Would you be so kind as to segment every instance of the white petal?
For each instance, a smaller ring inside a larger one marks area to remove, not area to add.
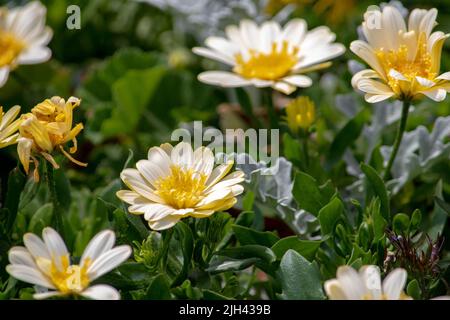
[[[350,49],[351,51],[362,59],[374,70],[379,73],[382,78],[386,80],[386,76],[384,70],[380,64],[375,54],[373,49],[366,43],[362,41],[358,40],[351,42]]]
[[[352,78],[351,83],[353,88],[357,88],[358,82],[363,79],[379,79],[380,77],[380,75],[375,71],[371,69],[367,69],[357,72]]]
[[[153,162],[149,160],[139,160],[136,164],[136,166],[139,172],[145,179],[150,184],[154,187],[156,187],[155,182],[160,179],[166,177],[170,172],[163,169],[159,166]]]
[[[176,211],[175,209],[169,206],[162,204],[148,204],[142,208],[144,215],[145,220],[150,221],[154,221],[158,220],[163,219],[172,214]]]
[[[441,101],[445,100],[447,91],[445,89],[439,88],[438,89],[425,91],[420,91],[420,92],[429,98],[437,102],[441,102]]]
[[[391,272],[387,275],[383,282],[383,294],[390,300],[398,300],[405,286],[407,278],[407,273],[404,269],[398,268]]]
[[[194,156],[192,147],[189,143],[185,142],[181,142],[176,145],[172,151],[171,155],[171,159],[173,163],[181,167],[186,169],[191,168],[193,164],[193,160]]]
[[[22,265],[34,268],[36,268],[36,266],[35,262],[33,258],[26,248],[17,246],[10,249],[8,255],[10,263],[14,265]]]
[[[13,277],[25,282],[41,286],[52,289],[56,289],[53,285],[40,271],[35,268],[33,268],[23,265],[6,265],[6,271],[13,276]]]
[[[15,106],[11,108],[3,115],[0,125],[0,131],[5,129],[9,124],[13,122],[20,112],[21,108],[20,106]]]
[[[205,174],[208,178],[211,173],[213,169],[215,161],[213,152],[208,148],[204,147],[198,147],[194,152],[194,161],[193,159],[194,167],[194,171],[197,172]]]
[[[235,65],[235,61],[234,58],[232,59],[228,56],[224,55],[219,52],[206,48],[198,47],[194,47],[192,50],[195,54],[214,60],[218,61],[225,64],[233,66]]]
[[[114,288],[108,285],[97,285],[90,287],[89,287],[80,294],[84,297],[95,300],[120,300],[120,295],[118,291]]]
[[[212,172],[206,183],[207,188],[209,188],[215,184],[228,174],[228,173],[231,169],[234,163],[231,160],[230,162],[226,164],[222,164],[216,167]]]
[[[380,300],[382,292],[381,281],[380,271],[378,267],[374,265],[370,265],[368,266],[364,266],[360,268],[359,273],[368,291],[372,294],[372,298],[376,300]]]
[[[292,76],[287,76],[282,79],[282,81],[286,82],[294,86],[303,88],[308,87],[312,85],[312,81],[311,78],[308,77],[303,75],[290,75]]]
[[[89,278],[93,280],[112,270],[121,264],[128,259],[132,252],[131,248],[127,245],[122,245],[105,252],[101,255],[95,260],[93,262],[89,267],[87,271]]]
[[[376,103],[387,100],[388,99],[395,95],[393,93],[391,94],[366,94],[365,96],[365,100],[369,103]]]
[[[219,37],[210,37],[205,40],[205,44],[210,48],[221,55],[225,56],[229,61],[233,62],[235,54],[239,52],[239,47],[235,44],[226,39]]]
[[[0,68],[0,88],[7,82],[10,70],[9,66],[5,66]]]
[[[376,80],[368,79],[361,79],[358,83],[358,89],[366,93],[372,94],[385,95],[393,94],[393,93],[392,89],[383,83],[380,82]]]
[[[110,250],[113,248],[115,241],[115,235],[113,231],[109,230],[106,230],[99,233],[93,238],[90,241],[85,249],[81,258],[81,265],[85,265],[84,264],[87,258],[91,262],[96,259],[105,252]]]
[[[33,298],[37,300],[41,300],[56,296],[60,296],[65,295],[58,291],[49,291],[47,292],[37,293],[33,294]]]
[[[155,221],[148,221],[149,227],[153,230],[159,231],[163,230],[168,229],[174,226],[181,218],[182,217],[174,215],[170,215],[162,219]]]
[[[337,271],[337,278],[341,285],[341,287],[344,292],[346,297],[350,300],[358,300],[362,299],[367,292],[365,286],[356,270],[349,266],[340,266]]]
[[[150,200],[155,199],[154,191],[149,184],[141,175],[137,169],[126,168],[121,172],[120,176],[123,182],[132,190],[136,192],[142,196]]]
[[[279,81],[281,82],[276,82],[272,87],[272,88],[285,94],[288,95],[292,93],[296,90],[296,86],[283,82]]]
[[[220,71],[206,71],[208,72],[203,72],[198,75],[198,80],[205,83],[210,84],[216,85],[224,87],[238,87],[251,85],[251,82],[235,74],[230,72]]]
[[[222,201],[227,198],[233,195],[229,188],[221,188],[223,189],[218,189],[213,192],[210,193],[197,204],[196,207],[202,209],[212,209],[212,207],[214,207],[216,203]]]
[[[51,57],[52,54],[50,49],[46,47],[33,47],[29,49],[28,49],[18,56],[17,61],[18,64],[28,65],[29,64],[35,64],[42,63],[48,61]]]
[[[438,12],[437,9],[433,8],[427,12],[421,21],[419,27],[419,32],[423,32],[426,34],[427,38],[430,36],[431,32],[435,25]]]
[[[272,49],[272,45],[277,42],[280,38],[281,28],[280,30],[280,25],[274,21],[267,21],[262,24],[260,32],[260,39],[259,50],[262,52],[266,53],[270,53]]]
[[[390,76],[397,80],[404,81],[409,81],[404,75],[397,71],[393,69],[390,69],[389,73],[389,77]]]
[[[42,233],[43,239],[48,249],[50,256],[55,258],[59,257],[68,256],[69,254],[66,246],[63,240],[59,234],[53,229],[49,227],[47,227],[43,229]]]
[[[236,171],[228,175],[219,182],[215,184],[208,187],[205,191],[209,192],[213,192],[220,189],[230,187],[243,181],[244,181],[245,177],[245,173],[241,171]]]
[[[257,49],[259,48],[260,36],[260,30],[256,23],[251,20],[242,20],[240,23],[240,28],[241,38],[244,44],[247,48],[248,49]]]
[[[297,45],[301,43],[306,35],[307,25],[305,20],[296,18],[289,21],[285,26],[283,30],[281,38],[291,44]]]
[[[422,20],[427,13],[428,11],[424,9],[413,9],[409,16],[408,27],[409,32],[410,31],[415,31],[416,34],[419,34],[419,27]]]
[[[450,81],[450,72],[446,72],[442,74],[435,79],[437,80],[446,80]]]
[[[34,234],[30,233],[28,233],[24,235],[23,239],[25,247],[27,248],[31,255],[35,258],[41,257],[49,259],[51,259],[51,257],[45,244],[39,237]]]
[[[347,298],[344,292],[341,287],[340,283],[337,279],[333,279],[331,280],[325,281],[324,285],[325,291],[330,300],[346,300]]]
[[[145,202],[145,198],[144,198],[139,194],[133,191],[127,190],[121,190],[116,193],[116,196],[123,201],[129,204],[134,204],[140,197],[141,199],[141,203],[143,199]]]

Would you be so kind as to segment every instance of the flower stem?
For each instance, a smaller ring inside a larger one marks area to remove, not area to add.
[[[57,196],[56,186],[54,176],[54,169],[51,163],[45,160],[46,166],[46,178],[51,200],[53,204],[53,217],[55,225],[55,229],[63,236],[63,225],[62,208]]]
[[[163,241],[163,245],[160,258],[162,258],[162,268],[165,270],[167,263],[168,256],[170,244],[171,239],[174,232],[174,227],[173,227],[169,229],[165,231],[164,230]]]
[[[403,103],[401,119],[393,147],[393,148],[388,164],[384,173],[384,179],[385,181],[389,178],[390,172],[397,154],[403,137],[404,132],[406,127],[409,110],[410,105],[410,101],[405,100]]]
[[[277,116],[273,101],[272,90],[273,89],[267,89],[266,91],[265,89],[266,101],[266,102],[268,110],[268,114],[270,123],[270,127],[271,129],[279,127],[278,126],[278,116]]]

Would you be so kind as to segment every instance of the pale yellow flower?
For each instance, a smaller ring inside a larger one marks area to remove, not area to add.
[[[436,101],[444,100],[447,92],[450,92],[450,71],[440,74],[441,54],[444,41],[450,36],[440,31],[431,32],[435,26],[438,12],[435,8],[430,10],[415,9],[411,13],[407,24],[398,10],[391,6],[386,6],[382,11],[371,9],[366,12],[362,28],[366,41],[359,40],[352,42],[350,49],[372,68],[358,72],[352,79],[352,86],[366,93],[365,100],[371,103],[376,103],[392,97],[396,99],[408,101],[426,96]]]
[[[19,128],[21,121],[20,119],[15,120],[20,112],[20,106],[15,106],[10,109],[5,113],[3,111],[3,107],[0,106],[0,149],[16,143],[19,135],[17,132]]]
[[[344,53],[346,48],[341,44],[335,42],[335,35],[327,27],[323,26],[308,31],[306,21],[299,19],[293,19],[282,28],[276,21],[268,21],[259,26],[255,22],[248,20],[241,21],[239,26],[231,25],[226,28],[227,38],[217,37],[208,37],[205,42],[207,48],[193,48],[194,53],[223,63],[231,66],[233,72],[219,71],[207,71],[199,74],[198,79],[205,83],[227,87],[240,87],[244,86],[269,87],[289,95],[299,87],[308,87],[312,85],[312,79],[302,74],[316,70],[326,68],[331,64],[330,60]]]
[[[26,172],[29,172],[30,158],[35,162],[35,178],[38,179],[37,170],[38,160],[33,156],[41,155],[57,169],[59,166],[54,159],[52,155],[53,151],[60,151],[71,161],[81,166],[87,166],[87,164],[76,161],[70,154],[77,152],[77,142],[76,137],[83,128],[81,122],[73,127],[73,109],[80,105],[80,99],[71,96],[66,102],[63,98],[57,97],[53,97],[37,105],[29,113],[22,116],[22,122],[19,128],[20,137],[18,139],[18,152],[19,158]],[[64,148],[64,145],[71,140],[73,144],[68,153]]]
[[[314,103],[310,98],[305,96],[301,96],[289,102],[285,109],[286,111],[286,120],[289,128],[293,133],[297,133],[300,128],[306,130],[314,123],[315,119],[315,107]]]
[[[115,233],[109,230],[100,232],[89,242],[82,255],[79,264],[71,264],[70,255],[62,238],[54,229],[47,227],[42,230],[42,239],[31,233],[25,234],[23,238],[25,247],[17,246],[10,249],[9,256],[10,265],[5,270],[15,278],[50,290],[50,291],[34,293],[34,299],[44,299],[56,296],[79,295],[90,299],[107,300],[115,300],[120,299],[120,294],[116,289],[108,285],[99,284],[90,286],[91,282],[112,270],[128,259],[132,251],[128,245],[114,247],[115,239]]]
[[[136,165],[137,169],[126,169],[122,171],[121,178],[130,190],[124,190],[118,191],[117,196],[123,201],[129,204],[128,212],[136,214],[143,214],[151,229],[158,230],[168,229],[177,223],[180,219],[190,216],[198,218],[208,217],[215,212],[231,208],[237,201],[236,196],[243,192],[243,187],[238,184],[244,180],[244,173],[240,171],[229,173],[234,163],[221,164],[214,168],[215,160],[212,151],[206,147],[200,147],[194,151],[189,143],[182,142],[173,147],[169,144],[164,144],[159,147],[151,147],[148,153],[148,159],[138,161]]]
[[[385,278],[383,282],[381,280],[380,271],[378,267],[374,265],[368,265],[360,268],[359,272],[349,266],[342,266],[337,269],[337,278],[326,281],[324,285],[326,293],[331,300],[409,300],[412,299],[403,292],[407,279],[407,273],[405,269],[398,268],[389,273]]]
[[[10,71],[14,70],[19,65],[36,64],[44,62],[50,59],[51,55],[51,51],[47,46],[52,37],[52,30],[45,26],[46,12],[46,7],[42,5],[39,1],[33,1],[24,6],[8,9],[4,7],[0,8],[0,88],[7,82]]]

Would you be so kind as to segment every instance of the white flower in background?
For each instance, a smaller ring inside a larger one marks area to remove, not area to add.
[[[174,147],[167,143],[160,146],[150,148],[148,155],[148,160],[139,160],[136,165],[137,169],[126,169],[122,171],[121,178],[130,190],[124,190],[118,191],[117,196],[123,201],[129,204],[128,212],[136,214],[143,214],[151,229],[158,230],[168,229],[177,223],[180,219],[190,216],[197,218],[202,218],[210,216],[215,212],[230,209],[237,201],[236,196],[242,193],[244,189],[239,183],[244,180],[244,172],[236,171],[228,174],[234,163],[230,161],[226,164],[222,164],[214,168],[215,161],[213,153],[209,148],[203,147],[197,148],[194,152],[190,144],[181,142]]]
[[[382,282],[379,268],[374,265],[368,265],[360,268],[359,272],[349,266],[342,266],[337,269],[337,278],[326,281],[324,285],[326,293],[331,300],[411,300],[409,296],[405,295],[403,291],[407,280],[407,273],[404,269],[398,268],[389,273]]]
[[[115,233],[108,230],[98,233],[89,243],[85,249],[79,264],[71,264],[70,255],[63,240],[57,232],[51,228],[43,228],[42,235],[43,239],[31,233],[25,234],[23,238],[25,247],[13,247],[9,252],[9,260],[11,264],[6,267],[7,272],[17,279],[52,290],[34,294],[34,299],[45,299],[53,296],[78,295],[91,299],[104,300],[115,300],[120,299],[120,295],[116,289],[108,285],[100,285],[88,286],[94,280],[107,273],[128,259],[132,250],[127,244],[113,248],[115,241]]]
[[[432,30],[435,26],[438,12],[435,8],[430,10],[416,9],[411,12],[407,25],[398,9],[389,5],[384,7],[382,11],[370,9],[365,14],[365,20],[362,24],[362,31],[367,41],[358,40],[351,43],[350,49],[372,68],[360,71],[352,78],[352,86],[366,93],[365,98],[369,103],[376,103],[392,97],[401,100],[411,100],[426,96],[436,101],[441,101],[445,99],[446,93],[450,91],[450,72],[446,72],[440,75],[440,66],[441,54],[444,42],[450,35],[439,31],[432,33]]]
[[[46,7],[37,1],[33,1],[22,7],[17,7],[12,9],[0,8],[0,88],[4,85],[8,79],[9,73],[19,65],[36,64],[44,62],[49,60],[51,56],[51,51],[47,46],[52,37],[52,30],[45,25],[46,15]]]
[[[331,63],[327,61],[345,53],[345,48],[342,44],[334,43],[335,35],[327,27],[323,26],[308,31],[306,22],[301,19],[293,19],[282,28],[276,21],[268,21],[259,26],[251,20],[242,20],[239,26],[231,25],[226,28],[227,38],[217,37],[208,37],[205,42],[207,48],[197,47],[193,49],[194,53],[232,66],[232,72],[218,71],[209,71],[201,73],[198,77],[200,81],[210,84],[219,85],[225,87],[237,87],[253,85],[257,87],[271,87],[286,94],[291,94],[298,87],[308,87],[312,85],[312,80],[303,73],[328,67]]]

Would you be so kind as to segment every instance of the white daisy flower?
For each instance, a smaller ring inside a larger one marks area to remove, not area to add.
[[[126,169],[122,171],[121,178],[130,190],[124,190],[118,191],[117,196],[123,201],[129,204],[128,212],[136,214],[143,214],[151,229],[162,230],[172,227],[182,218],[190,216],[198,218],[208,217],[215,212],[231,208],[237,201],[236,196],[242,193],[244,189],[239,183],[244,180],[244,172],[236,171],[229,174],[234,162],[219,165],[214,169],[215,160],[212,151],[206,147],[201,147],[193,151],[191,145],[185,142],[181,142],[174,147],[167,143],[160,146],[149,148],[148,159],[138,161],[136,165],[137,169]]]
[[[276,21],[268,21],[259,26],[255,22],[248,20],[242,20],[239,26],[231,25],[226,28],[227,38],[217,37],[208,37],[205,42],[207,48],[193,47],[193,53],[224,63],[233,67],[233,72],[215,71],[202,72],[198,77],[200,81],[210,84],[226,87],[237,87],[253,85],[257,87],[271,87],[286,94],[291,94],[298,87],[308,87],[312,85],[312,79],[302,74],[311,71],[328,67],[331,63],[327,61],[345,53],[345,48],[342,44],[334,43],[336,35],[323,25],[308,32],[306,22],[301,19],[293,19],[282,28]]]
[[[35,299],[45,299],[53,296],[78,295],[91,299],[104,300],[115,300],[120,299],[120,294],[116,289],[108,285],[101,284],[88,287],[91,282],[115,268],[131,256],[132,249],[127,245],[120,246],[113,248],[115,240],[115,233],[109,230],[98,233],[89,243],[85,249],[79,264],[71,264],[70,255],[63,240],[54,229],[48,227],[43,229],[42,234],[43,240],[34,234],[30,233],[25,234],[23,238],[25,247],[12,247],[9,252],[9,260],[11,264],[6,267],[7,272],[19,280],[50,289],[51,291],[33,294]]]
[[[351,43],[350,49],[370,66],[370,69],[362,70],[353,76],[352,85],[356,88],[366,93],[365,98],[367,102],[372,103],[383,101],[392,97],[401,100],[411,100],[426,96],[436,101],[444,100],[447,92],[450,92],[450,72],[440,73],[440,66],[441,54],[444,42],[450,35],[439,31],[431,33],[436,24],[438,11],[434,9],[428,10],[416,9],[411,12],[407,25],[399,10],[392,6],[385,6],[382,11],[371,9],[365,13],[365,20],[362,24],[362,28],[366,41],[358,40]]]
[[[349,266],[342,266],[337,269],[337,278],[326,281],[324,285],[326,293],[331,300],[407,300],[412,299],[408,296],[403,292],[407,279],[407,273],[404,269],[398,268],[389,273],[381,283],[380,269],[374,265],[368,265],[360,268],[359,272]]]
[[[4,85],[8,79],[9,73],[19,65],[36,64],[48,61],[51,56],[51,51],[47,46],[52,37],[52,30],[45,25],[46,15],[46,7],[37,1],[33,1],[22,7],[17,7],[12,9],[0,8],[0,88]]]

